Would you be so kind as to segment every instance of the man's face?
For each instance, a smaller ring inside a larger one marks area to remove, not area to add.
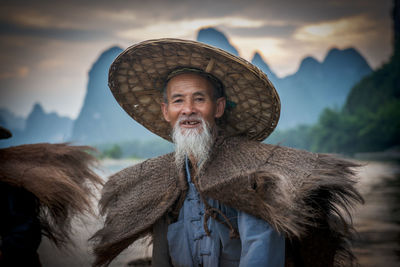
[[[210,82],[205,78],[196,74],[189,73],[187,74],[181,74],[174,77],[167,83],[167,97],[168,103],[162,103],[162,109],[165,120],[169,122],[172,128],[173,128],[178,120],[181,131],[183,132],[187,129],[197,129],[200,133],[202,130],[202,125],[199,116],[212,128],[215,124],[215,119],[220,117],[223,115],[225,106],[225,98],[221,97],[215,101],[213,97],[213,88]]]

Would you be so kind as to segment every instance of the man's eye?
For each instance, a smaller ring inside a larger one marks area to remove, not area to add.
[[[172,102],[174,103],[181,103],[182,101],[182,99],[177,99]]]
[[[195,101],[200,102],[204,101],[204,98],[195,98]]]

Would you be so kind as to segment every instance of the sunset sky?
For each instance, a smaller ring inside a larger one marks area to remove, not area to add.
[[[148,39],[167,37],[190,39],[194,40],[199,29],[203,27],[215,27],[227,36],[243,58],[250,60],[255,51],[259,51],[271,68],[281,78],[296,71],[302,59],[307,56],[312,56],[322,61],[329,49],[335,47],[340,48],[355,47],[367,60],[371,67],[376,68],[389,59],[392,49],[392,41],[391,0],[336,0],[332,1],[310,0],[299,1],[281,0],[277,1],[235,0],[227,1],[189,0],[107,1],[103,0],[93,1],[7,1],[1,0],[0,5],[0,108],[6,108],[18,115],[27,116],[35,102],[40,102],[47,112],[54,111],[61,115],[76,118],[82,106],[85,94],[87,81],[87,73],[93,63],[103,51],[115,45],[125,48],[135,43]]]

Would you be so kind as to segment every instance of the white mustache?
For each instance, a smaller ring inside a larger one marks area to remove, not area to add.
[[[178,118],[178,119],[176,123],[179,123],[185,120],[197,120],[201,121],[204,119],[201,116],[197,115],[180,115]]]

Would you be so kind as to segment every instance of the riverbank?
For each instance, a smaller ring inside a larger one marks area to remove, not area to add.
[[[383,162],[369,161],[361,170],[359,174],[360,180],[358,187],[365,200],[365,205],[358,207],[354,214],[354,219],[355,227],[358,232],[358,237],[354,245],[354,252],[359,261],[361,266],[366,267],[384,266],[387,267],[396,267],[400,265],[400,165],[394,162],[387,161]]]

